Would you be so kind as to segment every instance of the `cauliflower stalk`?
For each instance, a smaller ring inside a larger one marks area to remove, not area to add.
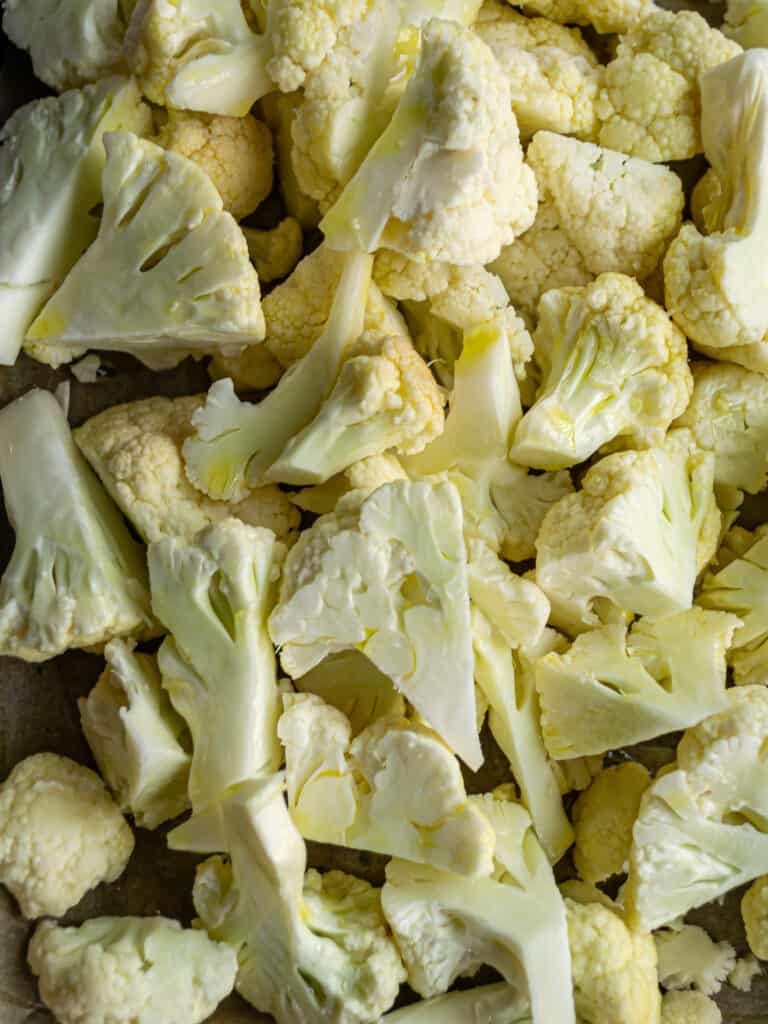
[[[735,949],[726,941],[715,943],[705,930],[697,926],[685,925],[680,928],[667,928],[659,930],[654,936],[658,957],[658,971],[660,984],[667,990],[686,989],[692,987],[708,996],[718,993],[736,964]]]
[[[575,842],[572,858],[579,875],[586,883],[597,884],[625,871],[627,866],[633,826],[638,813],[641,799],[651,780],[648,770],[637,762],[630,761],[604,768],[579,796],[573,807]]]

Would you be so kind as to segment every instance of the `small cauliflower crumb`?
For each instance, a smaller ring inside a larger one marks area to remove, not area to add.
[[[573,813],[575,835],[574,862],[579,875],[587,882],[595,884],[625,871],[632,838],[632,828],[639,809],[641,798],[651,781],[650,774],[644,766],[634,761],[605,768],[575,802]]]
[[[741,911],[749,947],[753,954],[761,960],[768,960],[768,874],[759,878],[751,885],[742,898],[741,905]]]
[[[102,882],[114,882],[123,872],[134,849],[133,833],[103,783],[95,772],[67,758],[51,753],[40,753],[27,758],[15,767],[0,788],[0,880],[16,898],[25,917],[32,919],[45,915],[61,916],[78,903],[87,892]]]
[[[680,992],[668,992],[663,998],[662,1005],[661,1024],[722,1024],[722,1015],[716,1003],[705,995],[699,992],[690,991]]]

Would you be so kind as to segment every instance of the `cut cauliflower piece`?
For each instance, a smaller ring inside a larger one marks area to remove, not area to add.
[[[230,378],[236,391],[259,391],[268,389],[274,386],[283,374],[284,368],[275,358],[264,344],[250,345],[236,356],[224,356],[220,354],[214,354],[207,367],[210,378],[214,381]]]
[[[28,962],[39,983],[41,998],[61,1024],[114,1024],[131,1021],[161,1021],[165,1024],[202,1024],[234,987],[237,965],[236,952],[228,945],[210,940],[203,930],[183,929],[177,921],[161,917],[99,917],[76,927],[61,927],[48,920],[39,924],[29,945]]]
[[[666,994],[662,1001],[661,1024],[722,1024],[722,1014],[716,1003],[708,997],[699,992],[691,991],[674,991]]]
[[[536,359],[544,376],[535,401],[517,426],[509,454],[511,461],[539,469],[558,470],[585,461],[600,448],[619,437],[629,437],[629,443],[639,446],[659,445],[673,420],[685,410],[693,389],[686,339],[661,307],[650,301],[637,281],[621,274],[604,274],[584,288],[550,290],[540,299],[539,320],[534,336]]]
[[[600,34],[627,32],[633,25],[642,20],[653,6],[650,0],[525,0],[521,5],[526,13],[538,15],[557,23],[571,25],[593,25]]]
[[[753,954],[761,960],[768,960],[768,875],[763,875],[754,882],[744,894],[741,901],[741,913],[749,947]]]
[[[16,765],[0,787],[0,880],[16,898],[25,917],[32,919],[45,915],[62,916],[79,902],[87,892],[103,882],[114,882],[123,872],[134,849],[133,833],[97,774],[69,759],[50,753],[34,754]]]
[[[546,626],[550,608],[547,598],[532,580],[516,575],[484,542],[471,539],[467,543],[470,596],[473,604],[502,636],[509,649],[527,652],[539,651],[542,644],[547,642]]]
[[[282,540],[291,540],[299,525],[300,516],[287,495],[272,485],[253,490],[239,503],[218,502],[207,498],[192,486],[185,475],[182,448],[184,441],[193,433],[192,416],[203,404],[205,396],[186,396],[175,399],[156,397],[110,407],[87,421],[73,433],[75,441],[111,496],[145,541],[151,543],[166,537],[177,537],[189,543],[204,528],[233,515],[251,525],[269,528]]]
[[[685,733],[677,749],[677,767],[660,775],[645,793],[634,828],[625,901],[631,922],[652,931],[768,871],[766,756],[768,731],[768,690],[764,686],[734,687],[726,692],[728,707]]]
[[[484,963],[492,965],[509,983],[528,989],[534,1024],[575,1024],[565,909],[550,866],[534,835],[527,812],[519,805],[488,795],[469,799],[487,817],[496,834],[495,872],[492,878],[472,879],[395,859],[388,863],[381,903],[407,968],[409,986],[425,998],[446,992],[458,976],[472,974]]]
[[[696,226],[702,234],[708,234],[719,229],[723,211],[722,207],[723,193],[722,183],[714,169],[710,167],[698,181],[692,192],[690,201],[691,211],[691,216]]]
[[[436,260],[467,264],[486,263],[496,258],[502,248],[530,226],[536,214],[536,185],[533,174],[524,162],[516,120],[512,111],[509,85],[488,47],[472,31],[454,23],[433,19],[424,26],[418,63],[392,119],[320,225],[333,248],[373,251],[384,246],[420,261]]]
[[[540,189],[553,203],[565,234],[580,253],[589,272],[593,274],[616,272],[643,280],[652,274],[681,225],[684,197],[681,179],[671,169],[547,131],[538,133],[528,148],[527,161],[534,171]]]
[[[285,750],[288,805],[296,825],[306,839],[393,856],[470,876],[486,876],[492,873],[495,836],[487,820],[468,800],[458,761],[433,732],[402,717],[382,717],[353,739],[348,717],[313,694],[286,695],[277,730]]]
[[[261,114],[273,133],[277,159],[277,172],[281,195],[289,215],[297,220],[303,229],[310,230],[317,227],[322,215],[316,201],[302,191],[293,167],[292,155],[294,146],[292,136],[292,125],[302,101],[302,92],[286,94],[274,92],[264,97],[260,103]]]
[[[126,127],[142,135],[151,129],[151,116],[133,82],[120,78],[110,78],[80,90],[73,90],[57,98],[44,98],[21,107],[7,120],[0,133],[0,177],[4,183],[0,201],[0,307],[4,328],[0,352],[0,364],[13,365],[22,345],[25,333],[41,308],[97,234],[98,221],[90,212],[101,201],[101,173],[104,162],[103,133]]]
[[[261,282],[269,283],[287,277],[295,268],[301,259],[304,243],[302,230],[298,221],[291,217],[286,217],[272,229],[243,228],[250,256]]]
[[[186,742],[184,721],[176,714],[162,686],[156,660],[153,656],[134,652],[130,644],[114,639],[105,648],[106,667],[87,697],[78,701],[82,728],[100,770],[122,810],[132,815],[139,826],[152,829],[187,810],[189,806],[187,793],[190,759]]]
[[[366,0],[335,0],[330,4],[319,4],[312,0],[271,0],[267,6],[266,34],[270,44],[271,54],[266,66],[272,80],[282,92],[290,93],[302,86],[309,72],[320,66],[326,57],[333,49],[340,32],[358,21],[365,11]]]
[[[710,996],[719,992],[736,963],[735,949],[726,940],[716,943],[703,928],[684,924],[681,928],[665,928],[656,932],[654,936],[658,957],[658,974],[661,985],[668,990],[694,989]]]
[[[353,490],[363,491],[366,497],[383,484],[409,478],[395,455],[385,454],[370,457],[352,465],[342,473],[317,486],[303,489],[290,495],[291,501],[301,509],[317,515],[322,515],[333,512],[339,500]]]
[[[233,218],[222,210],[222,200],[206,174],[192,161],[163,149],[124,130],[104,136],[107,157],[102,180],[104,209],[97,237],[32,324],[26,337],[35,347],[36,357],[55,365],[71,360],[88,347],[129,352],[152,363],[158,359],[173,366],[186,352],[236,351],[265,337],[258,278],[249,261],[246,243]]]
[[[574,864],[581,878],[588,883],[597,884],[626,871],[634,822],[638,814],[641,798],[651,781],[651,776],[644,766],[636,762],[626,762],[606,768],[600,772],[576,801],[573,807],[575,842],[573,853]]]
[[[661,447],[640,451],[619,452],[605,457],[589,469],[581,481],[581,490],[560,500],[547,512],[537,538],[536,580],[552,604],[551,624],[568,632],[579,632],[629,611],[658,618],[691,608],[695,579],[702,568],[710,561],[719,540],[720,518],[713,491],[714,454],[697,449],[688,431],[672,431]]]
[[[238,221],[251,214],[272,191],[274,158],[271,133],[267,125],[248,114],[242,118],[171,110],[155,139],[159,145],[194,162],[207,174],[221,196],[224,210],[232,215]]]
[[[153,103],[170,108],[241,117],[247,115],[254,103],[273,89],[266,67],[269,56],[269,40],[251,31],[240,0],[220,0],[213,6],[209,0],[139,0],[133,10],[125,41],[125,52],[130,67],[144,93]]]
[[[614,59],[607,67],[597,109],[601,124],[599,141],[602,146],[655,162],[686,159],[703,151],[699,124],[701,101],[699,78],[705,72],[739,54],[742,48],[709,26],[701,14],[688,10],[673,13],[651,4],[644,16],[621,39]]]
[[[282,667],[293,679],[301,676],[330,654],[352,648],[361,652],[391,679],[426,722],[474,770],[483,762],[476,727],[466,550],[463,537],[461,503],[456,489],[448,482],[431,483],[400,481],[382,486],[361,502],[354,492],[337,505],[335,514],[323,517],[302,534],[286,560],[279,602],[269,621],[273,643],[280,649]]]
[[[346,651],[329,656],[307,673],[293,681],[296,690],[301,693],[317,695],[326,704],[342,712],[349,723],[352,738],[357,736],[381,718],[404,718],[406,711],[405,699],[396,690],[391,680],[374,665],[368,658],[356,651]]]
[[[116,637],[148,631],[152,625],[144,553],[73,443],[62,409],[51,393],[33,389],[0,412],[0,473],[8,518],[17,535],[14,551],[0,581],[0,652],[30,661],[45,661],[71,648],[88,648]]]
[[[453,992],[428,1000],[424,1000],[392,1012],[383,1019],[382,1024],[465,1024],[469,1021],[491,1021],[495,1024],[531,1024],[530,1006],[526,997],[517,991],[514,986],[502,983]]]
[[[725,35],[734,40],[745,48],[765,48],[768,43],[768,8],[763,0],[726,0],[725,22],[721,29]]]
[[[762,975],[762,967],[758,960],[751,954],[745,957],[737,959],[728,976],[728,984],[739,991],[744,992],[750,992],[755,978]]]
[[[37,77],[59,92],[101,79],[119,69],[122,63],[122,48],[125,26],[118,0],[74,0],[68,3],[57,0],[5,0],[2,24],[3,29],[10,42],[30,53],[34,72]]]
[[[617,747],[628,746],[691,726],[725,707],[726,654],[740,621],[733,615],[696,608],[657,620],[637,619],[629,632],[619,624],[602,626],[581,634],[566,653],[550,653],[536,662],[536,684],[541,704],[541,723],[545,742],[551,757],[562,759],[599,754]]]

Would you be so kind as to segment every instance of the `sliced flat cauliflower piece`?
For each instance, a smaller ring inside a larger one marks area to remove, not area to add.
[[[291,217],[286,217],[272,229],[243,228],[251,260],[255,267],[260,281],[268,283],[287,277],[296,267],[302,256],[304,242],[302,229],[298,221]]]
[[[154,140],[164,148],[192,160],[208,175],[222,198],[224,210],[239,221],[253,212],[272,190],[274,157],[271,133],[267,125],[248,114],[242,118],[170,110],[166,121]]]
[[[97,237],[32,324],[26,337],[35,347],[36,357],[54,365],[71,360],[87,347],[129,352],[151,363],[158,358],[173,366],[186,352],[236,351],[265,337],[258,278],[248,258],[246,242],[232,217],[222,210],[222,200],[207,175],[193,161],[165,150],[126,131],[108,133],[104,140],[107,156],[102,182],[104,209]]]
[[[538,15],[561,24],[574,25],[592,25],[601,33],[616,33],[625,32],[643,18],[654,5],[649,0],[527,0],[521,5],[527,13]]]
[[[722,1024],[722,1014],[716,1003],[708,997],[699,992],[691,991],[673,991],[666,994],[662,1001],[661,1024]]]
[[[470,876],[491,875],[495,835],[486,818],[468,800],[458,761],[432,731],[403,717],[380,718],[352,740],[351,724],[343,713],[312,694],[304,693],[283,696],[284,710],[278,724],[278,733],[285,749],[288,802],[295,824],[306,839],[393,856]]]
[[[629,443],[637,446],[660,445],[671,422],[685,410],[693,388],[685,337],[662,308],[647,298],[638,282],[622,274],[604,274],[585,287],[546,291],[539,304],[539,321],[534,335],[535,357],[544,377],[535,401],[517,426],[509,454],[511,461],[538,469],[557,470],[585,461],[600,448],[619,437],[629,437]]]
[[[762,960],[768,960],[768,875],[763,875],[754,882],[745,893],[741,901],[741,912],[749,948],[755,956]]]
[[[326,658],[307,673],[293,681],[296,689],[301,693],[314,694],[327,704],[343,713],[349,723],[352,738],[357,736],[379,719],[393,717],[400,719],[405,717],[406,706],[403,696],[398,693],[389,677],[380,671],[368,658],[356,651],[344,651]]]
[[[279,602],[270,619],[271,639],[280,650],[282,667],[293,679],[301,676],[330,654],[349,649],[359,650],[390,678],[427,723],[470,767],[477,768],[483,760],[476,731],[466,547],[463,539],[461,503],[456,489],[448,482],[429,483],[400,481],[382,486],[361,502],[354,492],[337,505],[335,514],[323,517],[302,534],[286,560]]]
[[[266,35],[270,45],[271,55],[266,66],[272,80],[282,92],[289,93],[303,86],[308,73],[319,66],[333,49],[341,30],[352,25],[362,17],[366,7],[366,0],[336,0],[328,4],[319,4],[314,0],[271,0],[267,6]]]
[[[734,40],[745,48],[764,48],[768,42],[768,8],[763,0],[727,0],[725,15],[725,22],[721,29],[725,35]]]
[[[392,119],[320,225],[333,248],[373,250],[386,246],[419,261],[435,260],[466,264],[486,263],[496,258],[502,248],[530,226],[536,214],[536,186],[532,171],[525,165],[511,103],[510,86],[488,47],[470,30],[451,22],[433,19],[424,26],[418,63]]]
[[[642,280],[652,275],[681,225],[684,197],[681,180],[671,169],[547,131],[537,133],[527,152],[527,159],[536,176],[539,187],[554,205],[565,234],[580,253],[590,273],[618,272]]]
[[[134,849],[133,833],[98,775],[69,759],[50,753],[34,754],[16,765],[0,787],[0,880],[18,901],[24,916],[31,919],[46,915],[61,916],[78,903],[87,892],[103,882],[114,882],[123,872]]]
[[[516,990],[514,986],[503,983],[481,986],[467,990],[455,991],[428,1000],[424,1000],[392,1012],[383,1019],[383,1024],[465,1024],[469,1021],[489,1020],[497,1024],[531,1024],[530,1007],[527,998]]]
[[[574,864],[581,878],[591,884],[600,883],[626,870],[632,837],[632,829],[639,810],[641,798],[651,781],[651,776],[644,766],[636,762],[625,762],[602,770],[578,798],[573,807],[575,842],[573,853]]]
[[[658,618],[691,608],[695,578],[712,557],[719,539],[720,515],[713,492],[714,456],[697,448],[688,431],[672,431],[661,447],[640,451],[619,452],[605,457],[588,470],[577,493],[564,497],[547,512],[537,538],[536,580],[551,602],[551,623],[567,632],[580,632],[610,618],[624,619],[624,611]]]
[[[661,985],[668,990],[677,990],[693,988],[709,996],[719,992],[736,963],[735,949],[727,941],[715,942],[703,928],[685,924],[681,928],[665,928],[655,932],[654,936],[658,957],[658,974]]]
[[[29,965],[39,980],[41,998],[61,1024],[126,1024],[130,1021],[161,1020],[166,1024],[202,1024],[234,987],[237,959],[235,950],[224,943],[211,941],[203,930],[183,929],[177,921],[161,917],[103,917],[90,920],[77,927],[61,927],[50,921],[40,922],[32,938],[28,953]]]

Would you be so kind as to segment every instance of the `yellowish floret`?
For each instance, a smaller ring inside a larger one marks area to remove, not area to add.
[[[768,875],[763,875],[754,882],[742,897],[741,906],[741,911],[749,947],[753,954],[760,959],[768,961]]]
[[[625,870],[631,844],[633,824],[639,810],[641,797],[651,780],[648,770],[638,762],[627,762],[606,768],[579,797],[574,805],[573,814],[575,833],[574,863],[582,879],[593,884],[601,882]]]

